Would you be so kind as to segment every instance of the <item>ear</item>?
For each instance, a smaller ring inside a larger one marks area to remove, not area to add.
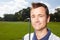
[[[50,19],[50,14],[47,18],[47,23],[49,23]]]

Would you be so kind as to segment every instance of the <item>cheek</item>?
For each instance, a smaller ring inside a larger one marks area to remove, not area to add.
[[[31,23],[34,23],[34,19],[31,18]]]
[[[39,18],[40,22],[44,24],[45,22],[46,24],[47,20],[44,16],[44,18]]]
[[[34,28],[35,24],[34,26],[35,22],[35,21],[32,17],[31,19],[31,23]]]

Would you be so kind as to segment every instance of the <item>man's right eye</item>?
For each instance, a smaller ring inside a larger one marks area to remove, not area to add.
[[[33,15],[30,17],[35,18],[35,16]]]

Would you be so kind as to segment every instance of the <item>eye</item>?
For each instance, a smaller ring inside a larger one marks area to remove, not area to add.
[[[43,15],[38,16],[41,17],[43,17]]]
[[[40,14],[37,16],[42,17],[44,16]]]
[[[32,15],[31,18],[35,18],[35,15]]]

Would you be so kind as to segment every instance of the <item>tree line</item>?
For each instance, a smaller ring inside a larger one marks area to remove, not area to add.
[[[4,14],[4,17],[2,17],[4,18],[0,17],[0,21],[29,21],[30,15],[30,7],[26,8],[25,8],[17,12],[14,13],[16,14]],[[51,16],[50,21],[55,22],[60,22],[60,8],[56,8],[54,13],[50,13],[50,18]]]

